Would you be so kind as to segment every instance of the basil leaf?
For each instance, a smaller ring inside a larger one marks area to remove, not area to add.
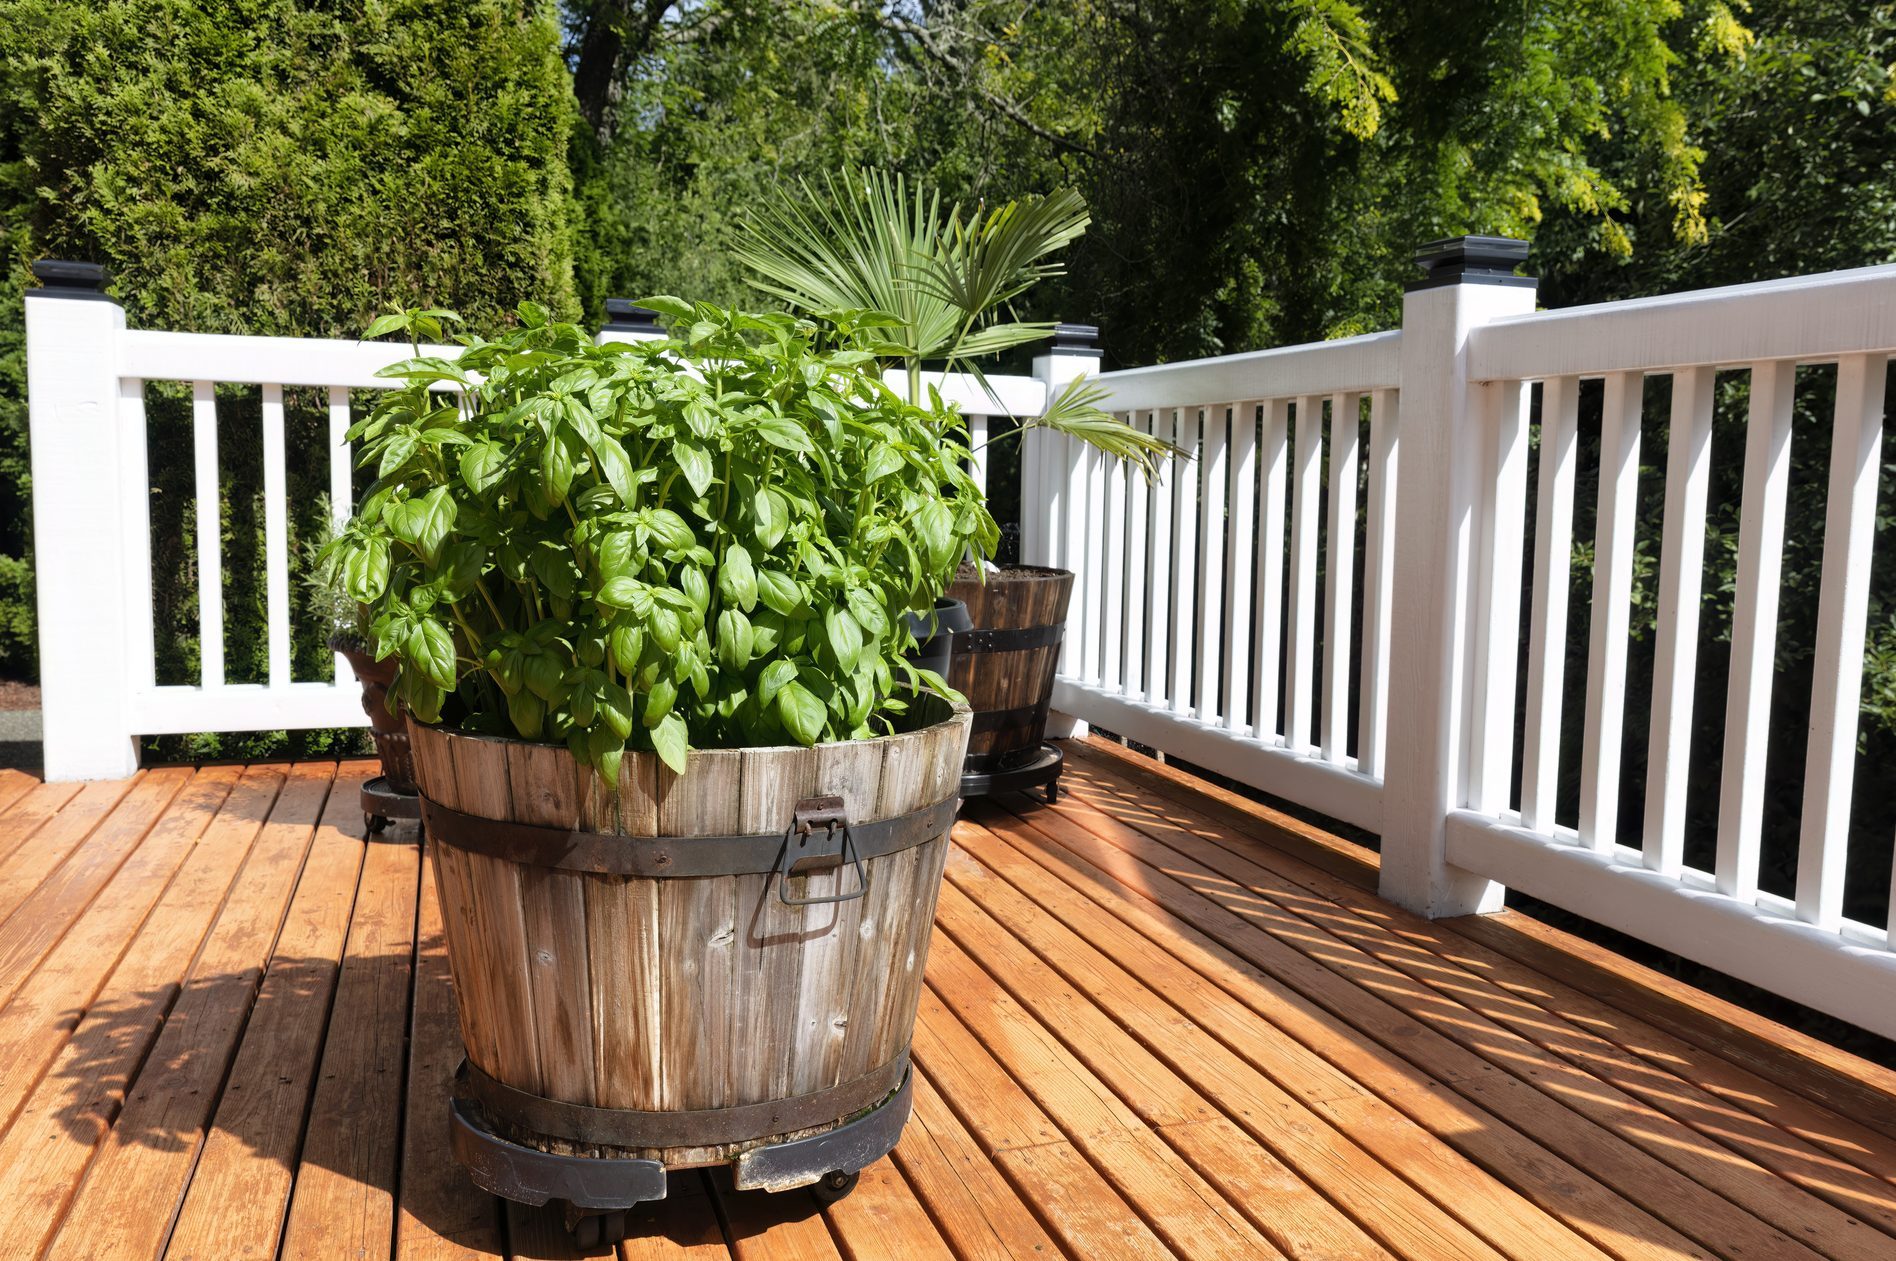
[[[822,735],[827,718],[827,708],[799,682],[791,681],[784,684],[776,695],[777,710],[786,730],[796,742],[807,747],[816,744]]]

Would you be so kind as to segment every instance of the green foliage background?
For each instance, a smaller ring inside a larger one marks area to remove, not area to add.
[[[1561,306],[1896,259],[1896,5],[1849,0],[706,0],[69,0],[0,0],[0,670],[30,676],[33,654],[19,290],[35,257],[103,260],[136,326],[348,336],[390,301],[449,305],[487,331],[525,296],[565,317],[598,320],[606,297],[668,291],[726,304],[755,304],[726,246],[742,208],[788,184],[857,163],[894,168],[959,197],[993,200],[1074,185],[1095,216],[1064,277],[1037,290],[1019,316],[1098,322],[1112,363],[1128,366],[1393,327],[1417,243],[1469,231],[1531,237],[1543,304]],[[1784,888],[1797,821],[1827,446],[1828,377],[1816,371],[1800,392],[1767,828],[1767,885]],[[1720,383],[1692,808],[1696,846],[1709,836],[1716,799],[1745,387],[1741,377]],[[234,389],[219,407],[233,676],[261,673],[255,394]],[[181,540],[160,561],[182,578],[159,613],[165,669],[184,679],[194,670],[187,415],[176,396],[154,396],[154,443],[174,470],[154,488],[155,537]],[[1624,819],[1639,820],[1666,427],[1664,390],[1655,383],[1647,403]],[[1876,558],[1860,784],[1896,756],[1896,568],[1886,520]],[[1896,805],[1858,792],[1856,909],[1880,899]],[[290,398],[293,452],[320,440],[320,399]],[[300,531],[313,527],[319,468],[292,469]],[[1583,646],[1591,557],[1577,554],[1572,641]],[[1584,462],[1597,460],[1597,402],[1583,409]],[[1570,663],[1568,714],[1579,713],[1585,654]],[[1001,467],[997,516],[1008,517],[1010,470]],[[298,661],[327,670],[312,637]]]
[[[0,666],[15,675],[34,672],[21,292],[38,257],[102,261],[132,326],[279,335],[354,336],[388,303],[442,302],[490,326],[524,297],[576,314],[571,265],[574,211],[566,157],[572,110],[555,16],[529,0],[358,0],[318,5],[277,0],[0,0],[0,263]],[[233,681],[263,677],[258,392],[220,388],[227,660]],[[163,585],[158,613],[160,678],[193,679],[197,668],[188,389],[153,387],[151,401],[155,561],[183,581]],[[323,399],[288,398],[295,545],[321,522]],[[320,632],[300,636],[296,664],[302,677],[327,677],[330,662]],[[193,745],[198,752],[246,753],[255,744],[210,739]]]

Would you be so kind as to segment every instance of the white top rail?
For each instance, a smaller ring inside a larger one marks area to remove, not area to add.
[[[224,383],[359,388],[387,388],[400,383],[375,375],[380,369],[419,354],[452,358],[460,353],[461,347],[424,344],[418,351],[406,344],[382,342],[129,330],[121,334],[117,376],[127,380],[198,380]]]
[[[120,333],[117,374],[121,379],[214,381],[219,383],[352,388],[387,388],[399,383],[376,375],[379,370],[418,354],[454,359],[464,348],[453,345],[423,344],[418,349],[402,343],[133,330]],[[985,385],[971,373],[924,372],[923,387],[940,389],[943,399],[968,415],[1038,416],[1048,400],[1045,383],[1028,376],[989,374]],[[889,387],[906,392],[906,375],[891,369],[884,377]]]
[[[992,416],[1035,417],[1044,411],[1048,398],[1047,386],[1035,377],[990,374],[981,379],[967,372],[944,373],[931,371],[921,375],[924,402],[930,386],[939,390],[944,403],[957,407],[964,416]],[[906,398],[907,375],[900,369],[889,369],[884,374],[884,382]]]
[[[1598,304],[1498,319],[1471,331],[1468,353],[1471,380],[1534,380],[1573,375],[1596,376],[1618,371],[1659,371],[1690,366],[1739,366],[1772,359],[1799,362],[1832,361],[1854,354],[1896,348],[1896,265],[1885,265],[1651,298]]]
[[[1223,404],[1233,400],[1279,398],[1307,395],[1326,396],[1339,390],[1364,391],[1397,387],[1399,380],[1400,331],[1389,331],[1330,341],[1104,373],[1096,379],[1111,392],[1103,407],[1116,412]]]

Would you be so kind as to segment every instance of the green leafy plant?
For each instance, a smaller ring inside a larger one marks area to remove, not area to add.
[[[943,204],[938,193],[909,185],[901,175],[865,168],[842,178],[826,177],[821,191],[800,180],[775,201],[764,202],[748,216],[732,253],[753,273],[755,286],[798,310],[848,328],[853,346],[902,366],[911,404],[921,401],[923,364],[939,363],[945,371],[965,370],[986,385],[978,360],[1049,337],[1055,324],[1010,319],[1011,303],[1040,281],[1061,273],[1054,256],[1083,233],[1090,219],[1083,200],[1070,188],[985,209]],[[1168,443],[1123,424],[1099,407],[1106,391],[1082,375],[1061,388],[1040,416],[1024,418],[1014,434],[1037,425],[1071,435],[1154,476],[1159,456],[1180,453]]]
[[[833,348],[839,333],[785,314],[753,315],[658,297],[674,332],[665,340],[597,345],[586,331],[523,304],[520,328],[492,341],[466,336],[458,356],[419,355],[382,372],[400,381],[350,433],[378,477],[328,551],[349,595],[368,606],[375,651],[400,663],[392,698],[419,717],[534,740],[560,741],[615,784],[624,749],[651,749],[678,771],[691,747],[738,747],[870,737],[894,729],[908,711],[906,684],[949,694],[942,680],[901,660],[914,641],[905,614],[930,608],[964,554],[991,555],[999,532],[968,472],[952,412],[916,405],[885,386],[868,351]],[[384,331],[438,332],[438,311],[377,323]]]
[[[370,618],[366,607],[348,590],[343,577],[342,555],[331,547],[337,532],[332,527],[319,530],[301,544],[303,581],[307,597],[306,613],[322,627],[325,640],[367,652],[371,642]],[[333,523],[328,496],[320,496],[318,521]]]

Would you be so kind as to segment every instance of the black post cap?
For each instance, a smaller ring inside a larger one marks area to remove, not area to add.
[[[1484,284],[1514,287],[1534,287],[1536,278],[1515,275],[1516,269],[1527,261],[1529,242],[1505,237],[1469,235],[1430,242],[1416,252],[1415,261],[1426,277],[1407,286],[1410,291],[1459,284]]]
[[[54,298],[70,298],[112,301],[104,291],[107,276],[103,265],[91,262],[45,259],[31,264],[31,272],[39,282],[40,288],[27,291],[30,296]]]
[[[1053,331],[1053,350],[1069,354],[1090,354],[1096,356],[1103,354],[1099,345],[1099,330],[1097,325],[1070,323],[1057,323]]]
[[[610,298],[606,300],[607,330],[627,332],[660,332],[658,312],[639,305],[627,298]]]

